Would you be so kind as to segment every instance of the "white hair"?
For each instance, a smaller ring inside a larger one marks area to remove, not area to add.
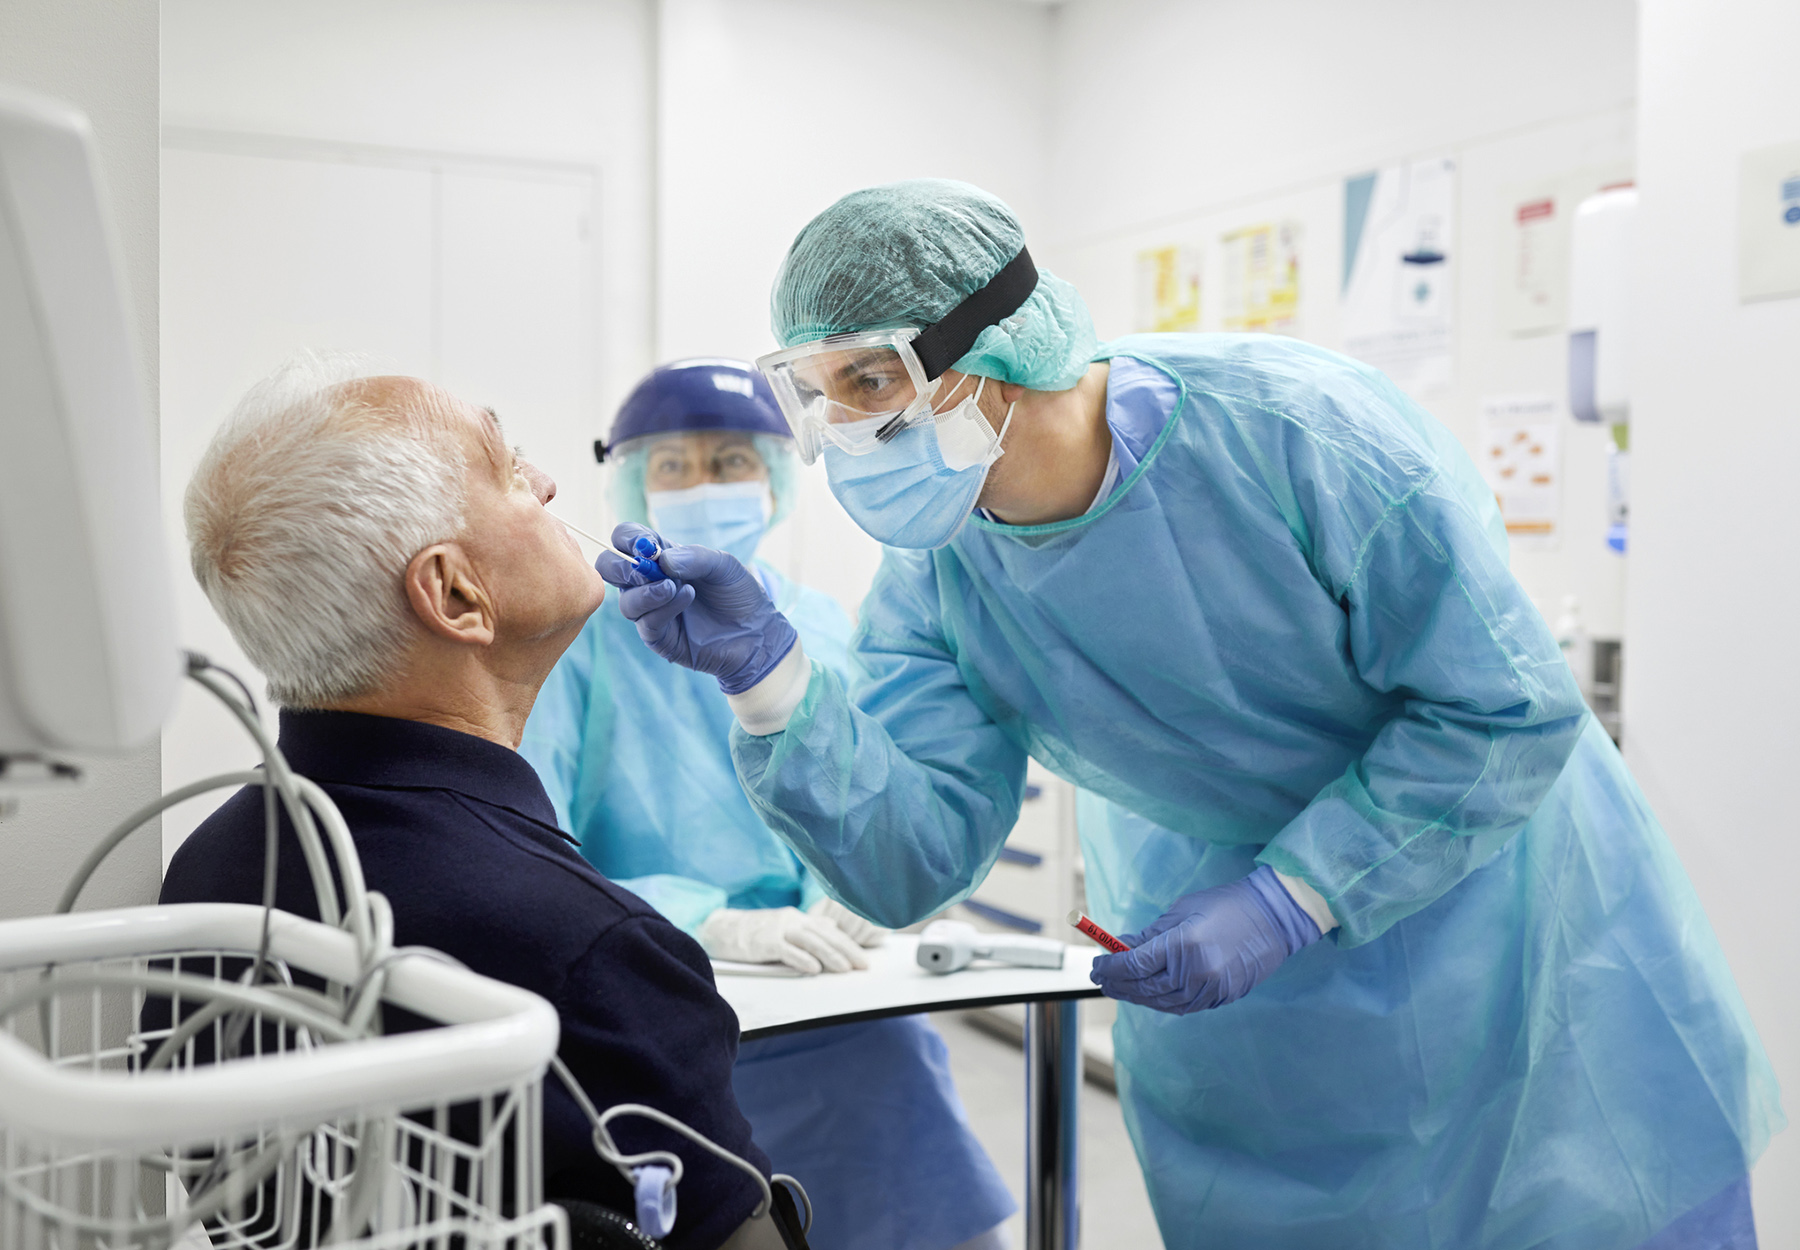
[[[187,488],[184,513],[194,575],[239,644],[267,679],[270,698],[285,706],[317,709],[378,690],[396,674],[418,626],[405,594],[402,576],[415,553],[463,532],[466,461],[441,393],[425,389],[406,403],[375,403],[355,382],[366,367],[359,359],[307,355],[291,362],[247,392],[215,436]]]

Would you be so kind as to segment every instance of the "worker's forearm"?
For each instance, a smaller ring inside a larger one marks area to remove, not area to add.
[[[932,754],[909,755],[881,721],[853,705],[837,676],[815,663],[805,695],[780,734],[754,736],[739,727],[732,735],[732,756],[752,806],[836,896],[879,925],[898,928],[932,914],[967,894],[986,874],[1018,813],[1025,756],[969,705],[966,725],[949,731],[934,723]]]

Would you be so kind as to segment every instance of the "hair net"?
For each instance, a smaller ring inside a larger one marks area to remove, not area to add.
[[[649,448],[655,438],[644,438],[624,445],[614,461],[610,495],[618,520],[648,524],[648,515],[645,482]],[[767,468],[774,504],[770,525],[777,524],[791,514],[795,505],[798,486],[798,460],[792,438],[755,433],[752,438],[756,450]]]
[[[931,326],[990,279],[1024,247],[1023,231],[1005,202],[969,184],[944,179],[916,179],[852,192],[817,216],[795,237],[770,296],[772,330],[784,348],[839,333],[904,325]],[[1037,288],[1015,315],[985,330],[953,368],[1042,391],[1064,390],[1076,385],[1099,348],[1087,305],[1072,285],[1041,269]]]

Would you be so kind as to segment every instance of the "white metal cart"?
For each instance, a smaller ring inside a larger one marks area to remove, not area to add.
[[[563,1211],[541,1200],[541,1080],[559,1039],[556,1013],[541,998],[434,958],[401,954],[382,968],[381,1005],[414,1013],[436,1028],[347,1039],[332,1036],[333,1012],[307,1013],[308,983],[354,987],[369,977],[350,933],[279,912],[272,913],[268,947],[276,976],[255,987],[244,974],[260,947],[265,912],[251,905],[197,904],[76,913],[0,923],[0,1245],[12,1250],[161,1250],[166,1247],[428,1247],[523,1250],[567,1244]],[[211,978],[226,994],[183,999],[174,972]],[[213,1063],[235,1030],[240,1057]],[[158,977],[171,977],[168,996],[152,988]]]

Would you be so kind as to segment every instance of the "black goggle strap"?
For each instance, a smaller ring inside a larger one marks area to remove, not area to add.
[[[983,331],[1015,313],[1035,290],[1039,275],[1027,249],[1023,248],[982,287],[974,292],[936,323],[920,333],[911,343],[912,349],[923,367],[927,381],[934,381],[970,350]]]

